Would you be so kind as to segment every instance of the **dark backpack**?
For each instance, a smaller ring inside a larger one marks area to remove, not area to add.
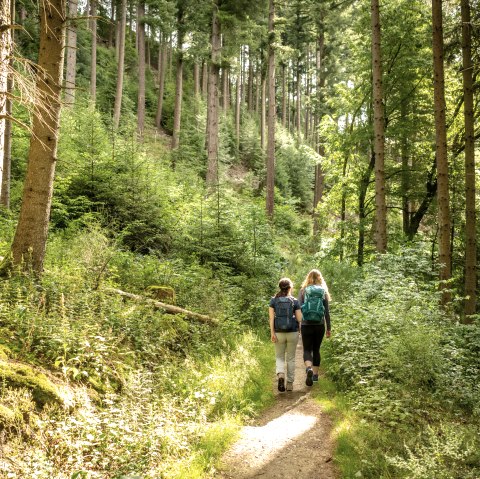
[[[305,288],[304,297],[304,302],[301,308],[302,313],[304,321],[315,321],[319,322],[323,320],[325,311],[323,301],[325,297],[325,290],[321,287],[317,285],[310,285]]]
[[[287,332],[296,330],[296,320],[294,317],[294,301],[292,297],[286,296],[275,297],[274,309],[275,313],[274,326],[275,331],[282,331]]]

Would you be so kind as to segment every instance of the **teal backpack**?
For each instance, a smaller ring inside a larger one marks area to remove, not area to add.
[[[310,285],[305,288],[304,297],[304,302],[301,308],[302,313],[304,321],[311,321],[320,322],[323,320],[325,311],[323,301],[325,297],[325,290],[321,286],[315,285]]]

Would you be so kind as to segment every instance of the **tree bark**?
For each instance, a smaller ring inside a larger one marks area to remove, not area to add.
[[[178,31],[177,34],[177,56],[176,79],[176,87],[175,100],[173,124],[173,130],[171,148],[174,149],[178,148],[179,142],[181,123],[182,106],[183,86],[183,53],[184,31],[184,11],[180,4],[178,9],[177,16]]]
[[[114,106],[113,122],[115,128],[118,128],[120,119],[123,91],[124,64],[125,50],[126,22],[126,15],[127,11],[126,0],[121,0],[120,10],[120,16],[117,20],[120,24],[119,28],[118,49],[117,77],[116,92]]]
[[[239,154],[240,134],[241,100],[241,76],[239,71],[236,78],[236,88],[235,111],[235,123],[236,143],[236,147],[237,157]]]
[[[157,129],[161,129],[162,116],[163,110],[164,91],[165,83],[165,79],[167,64],[167,45],[165,39],[162,37],[161,43],[159,47],[159,90],[158,94],[157,107],[156,118],[155,122]]]
[[[0,25],[7,27],[0,30],[0,158],[2,162],[0,166],[0,187],[2,186],[3,168],[4,159],[6,154],[5,147],[5,142],[8,88],[9,69],[11,53],[11,35],[12,31],[11,26],[12,22],[11,13],[11,5],[10,0],[5,0],[0,3]]]
[[[77,43],[77,28],[76,21],[78,5],[78,0],[69,0],[68,6],[69,10],[68,17],[67,34],[66,57],[65,95],[65,102],[66,106],[72,106],[75,101],[76,69]]]
[[[18,265],[22,264],[23,268],[27,270],[31,269],[39,274],[42,270],[45,253],[53,187],[59,129],[64,45],[65,41],[66,7],[65,0],[43,0],[40,5],[40,39],[36,87],[39,97],[45,108],[34,114],[32,127],[33,131],[30,141],[30,146],[20,214],[12,246],[13,264]]]
[[[275,81],[275,51],[274,47],[275,33],[275,0],[269,0],[269,18],[268,22],[269,38],[270,39],[268,51],[268,132],[267,153],[266,176],[266,211],[269,218],[273,218],[274,208],[274,190],[275,168],[275,138],[276,116]]]
[[[464,101],[465,143],[465,185],[466,205],[465,216],[466,220],[465,229],[465,240],[466,244],[465,259],[465,299],[464,312],[468,322],[468,316],[475,314],[476,310],[476,286],[477,282],[476,273],[476,220],[475,199],[476,195],[475,172],[475,149],[474,126],[473,71],[471,45],[471,32],[472,26],[469,0],[461,0],[462,33],[463,79]]]
[[[321,21],[317,26],[318,31],[316,55],[316,69],[317,91],[316,91],[318,106],[320,106],[322,90],[324,86],[325,80],[322,70],[324,50],[324,30]],[[321,164],[317,164],[315,167],[314,193],[313,210],[313,232],[315,236],[319,234],[320,228],[317,210],[318,204],[322,201],[324,185],[324,175]],[[323,158],[325,155],[325,151],[324,146],[320,143],[317,132],[317,153]]]
[[[137,28],[138,50],[138,87],[137,122],[137,128],[139,136],[143,138],[143,134],[145,125],[145,25],[144,21],[145,13],[145,4],[144,0],[139,0],[137,7]]]
[[[96,17],[97,11],[97,0],[90,0],[90,12],[91,16],[90,20],[91,32],[91,70],[90,87],[90,91],[91,99],[94,105],[96,102],[96,81],[97,59],[97,21]]]
[[[202,71],[201,88],[201,92],[204,97],[207,95],[208,87],[208,65],[207,61],[204,60],[202,63]]]
[[[253,90],[254,75],[253,60],[253,56],[251,52],[251,49],[249,47],[248,60],[249,61],[248,72],[247,96],[247,98],[248,109],[251,113],[254,109]]]
[[[164,310],[166,313],[173,314],[180,314],[185,316],[191,319],[195,319],[205,323],[217,324],[217,320],[209,316],[194,312],[172,305],[161,302],[148,298],[138,295],[113,288],[105,288],[105,291],[112,293],[138,301],[144,301],[152,304],[155,308]]]
[[[438,208],[439,243],[439,256],[442,297],[442,306],[450,301],[450,294],[446,283],[451,277],[451,265],[450,232],[451,225],[450,214],[448,164],[446,128],[446,109],[444,85],[443,40],[442,0],[432,0],[433,50],[434,94],[435,125],[436,135],[436,148],[437,178],[438,186],[437,190]]]
[[[282,126],[286,128],[286,123],[287,97],[287,92],[286,71],[286,67],[285,63],[282,63]]]
[[[357,261],[358,266],[362,266],[364,262],[365,238],[365,221],[367,216],[365,202],[366,204],[366,198],[371,175],[375,167],[375,155],[372,153],[367,169],[361,179],[360,185],[358,202],[359,206],[358,212],[359,218],[359,234],[358,238]]]
[[[261,149],[265,151],[265,147],[266,119],[267,114],[266,111],[267,106],[266,95],[266,80],[265,75],[262,75],[261,82],[261,104],[260,109],[261,107],[260,120],[260,139]]]
[[[213,0],[212,26],[211,43],[212,47],[210,69],[208,79],[207,104],[207,132],[206,136],[207,162],[206,184],[210,187],[218,184],[218,124],[219,94],[218,90],[221,47],[220,22],[218,15],[219,0]]]
[[[200,70],[199,66],[198,61],[195,60],[193,66],[193,74],[194,92],[195,98],[199,98],[198,97],[200,93]]]
[[[384,118],[383,93],[381,54],[381,34],[379,4],[379,0],[371,0],[372,51],[373,97],[374,127],[375,176],[376,229],[376,249],[378,253],[386,253],[387,249],[387,214],[385,194],[384,146],[385,139],[384,134],[385,123]]]

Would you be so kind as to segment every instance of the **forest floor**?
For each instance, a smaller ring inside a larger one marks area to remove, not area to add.
[[[220,470],[214,477],[218,479],[274,479],[288,477],[299,479],[335,479],[339,476],[332,460],[335,443],[332,437],[332,422],[320,405],[311,395],[319,386],[316,382],[312,388],[305,385],[305,369],[302,356],[303,352],[300,338],[296,352],[296,368],[293,392],[278,393],[276,378],[272,385],[276,393],[276,400],[274,405],[266,411],[250,425],[243,427],[239,439],[222,458]]]

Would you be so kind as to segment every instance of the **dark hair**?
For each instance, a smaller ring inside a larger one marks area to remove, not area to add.
[[[290,289],[292,289],[293,285],[292,281],[288,278],[281,278],[278,284],[278,287],[280,291],[278,292],[277,293],[275,297],[288,296]]]

